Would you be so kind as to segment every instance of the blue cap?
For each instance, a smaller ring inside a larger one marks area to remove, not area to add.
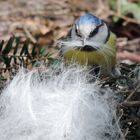
[[[86,14],[80,17],[78,21],[78,24],[81,24],[79,25],[84,24],[95,24],[93,25],[98,26],[102,25],[103,21],[102,23],[102,20],[95,16],[89,13],[87,14]]]

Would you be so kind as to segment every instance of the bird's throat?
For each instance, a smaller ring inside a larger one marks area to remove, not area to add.
[[[98,50],[94,47],[89,45],[86,45],[82,47],[77,48],[79,49],[77,50],[89,52],[96,51]]]

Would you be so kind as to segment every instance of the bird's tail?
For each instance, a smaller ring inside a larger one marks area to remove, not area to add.
[[[15,77],[7,86],[3,91],[0,98],[0,139],[3,140],[118,140],[118,131],[113,118],[113,115],[115,111],[115,102],[113,98],[114,94],[110,89],[101,89],[98,85],[98,81],[91,82],[92,77],[85,69],[78,66],[71,66],[67,68],[62,66],[58,68],[43,69],[28,71],[22,69]]]

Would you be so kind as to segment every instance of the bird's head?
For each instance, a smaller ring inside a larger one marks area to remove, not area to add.
[[[97,34],[100,27],[103,26],[103,21],[98,18],[97,17],[90,14],[86,14],[86,15],[80,17],[79,20],[76,21],[75,25],[75,29],[76,35],[82,38],[88,38],[92,37]]]
[[[110,35],[110,31],[108,27],[104,21],[93,15],[88,13],[82,16],[77,20],[76,20],[66,38],[66,39],[63,40],[63,39],[59,41],[60,45],[65,47],[62,48],[63,52],[64,52],[71,48],[77,49],[81,51],[93,51],[100,50],[106,43]]]
[[[109,33],[109,31],[107,25],[103,22],[105,21],[103,21],[97,17],[91,14],[86,14],[82,16],[75,22],[75,24],[73,25],[71,37],[74,39],[79,40],[81,40],[81,45],[86,47],[82,47],[80,48],[85,48],[90,51],[95,49],[95,50],[99,48],[100,48],[101,44],[104,44],[107,40]]]

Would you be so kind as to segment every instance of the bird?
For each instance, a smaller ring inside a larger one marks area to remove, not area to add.
[[[80,18],[75,21],[67,35],[68,36],[63,37],[59,39],[58,43],[61,49],[60,50],[60,55],[63,56],[65,61],[68,62],[75,62],[81,65],[88,66],[92,68],[98,69],[98,72],[102,75],[110,75],[114,76],[115,75],[119,75],[119,73],[115,66],[116,66],[116,41],[117,37],[116,36],[109,28],[106,22],[94,15],[90,13],[86,13],[86,14],[81,16]]]

